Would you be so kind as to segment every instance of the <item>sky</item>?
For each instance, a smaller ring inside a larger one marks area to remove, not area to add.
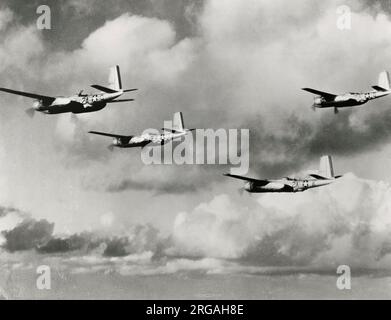
[[[167,283],[169,277],[178,277],[174,287],[186,286],[186,276],[211,280],[225,292],[222,281],[238,276],[244,289],[247,276],[294,285],[303,274],[314,274],[318,277],[334,275],[337,265],[346,264],[364,278],[374,274],[389,277],[391,243],[390,224],[391,191],[389,161],[391,154],[391,118],[389,98],[378,99],[360,107],[342,110],[336,115],[330,110],[311,111],[312,96],[300,88],[311,87],[334,93],[365,91],[375,84],[380,71],[390,69],[391,30],[390,9],[386,1],[273,1],[251,0],[159,1],[155,0],[137,1],[50,1],[52,30],[39,30],[36,26],[38,1],[2,1],[0,8],[0,86],[48,95],[72,95],[94,83],[106,84],[109,66],[120,64],[123,86],[140,89],[130,94],[134,102],[109,106],[98,112],[74,116],[37,114],[31,119],[23,112],[33,104],[30,99],[2,93],[0,99],[0,263],[5,272],[0,287],[15,273],[18,284],[26,288],[26,297],[37,297],[26,278],[40,264],[44,263],[70,277],[84,277],[90,285],[96,277],[104,279],[107,296],[117,280],[112,277],[157,277],[156,283]],[[159,128],[177,111],[183,111],[186,126],[193,128],[250,129],[250,176],[265,178],[298,175],[309,169],[317,169],[320,155],[332,154],[337,173],[347,175],[333,185],[296,194],[239,195],[241,183],[224,177],[228,165],[144,165],[137,149],[108,151],[106,139],[86,134],[90,130],[137,134],[148,128]],[[337,7],[347,4],[351,10],[351,30],[337,29]],[[238,298],[265,297],[262,293],[238,290]],[[65,289],[57,293],[56,297],[66,297]],[[201,290],[193,284],[193,293]],[[377,293],[384,296],[383,287]]]

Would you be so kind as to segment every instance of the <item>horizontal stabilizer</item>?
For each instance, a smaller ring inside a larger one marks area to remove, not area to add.
[[[162,128],[163,131],[167,131],[173,133],[183,133],[183,131],[180,131],[172,129],[166,128]]]
[[[310,174],[310,176],[318,180],[328,180],[331,178],[327,178],[320,175],[314,174]]]
[[[90,86],[100,91],[107,93],[116,93],[117,91],[113,89],[109,88],[99,85],[92,85]]]
[[[123,92],[127,92],[136,91],[139,89],[134,88],[132,89],[127,89],[123,90]]]
[[[371,87],[377,91],[385,92],[388,91],[388,90],[382,87],[378,86],[374,85],[376,86],[373,86]]]
[[[323,97],[327,100],[331,100],[335,98],[336,96],[337,95],[333,94],[317,90],[310,88],[302,88],[302,90],[309,92],[313,94],[322,96]]]
[[[134,136],[128,136],[113,134],[101,132],[95,131],[89,131],[89,133],[94,134],[105,136],[117,138],[128,139],[130,139]]]
[[[123,102],[134,101],[134,99],[118,99],[120,100],[116,100],[108,101],[108,103],[112,103]]]

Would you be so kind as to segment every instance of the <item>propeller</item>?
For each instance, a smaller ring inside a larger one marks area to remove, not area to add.
[[[114,148],[114,146],[115,145],[111,144],[107,147],[109,151],[113,152]]]
[[[311,107],[314,112],[316,111],[316,108],[314,103]]]
[[[339,112],[338,108],[336,107],[334,107],[334,114],[338,114]]]
[[[26,114],[31,118],[33,118],[36,110],[34,108],[30,108],[26,110],[25,109]]]

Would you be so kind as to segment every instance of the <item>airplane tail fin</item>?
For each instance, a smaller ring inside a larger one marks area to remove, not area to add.
[[[327,155],[320,157],[320,161],[319,172],[320,176],[324,177],[325,178],[330,179],[334,178],[334,172],[332,160],[331,156]]]
[[[173,129],[176,131],[182,132],[185,131],[184,123],[183,118],[182,112],[175,112],[173,118]]]
[[[122,84],[121,80],[120,69],[118,65],[117,65],[110,68],[109,78],[108,83],[109,81],[109,88],[114,89],[112,90],[118,91],[122,90]]]
[[[391,89],[390,84],[390,79],[388,71],[383,71],[379,74],[378,83],[378,89],[374,88],[378,91],[387,91]]]

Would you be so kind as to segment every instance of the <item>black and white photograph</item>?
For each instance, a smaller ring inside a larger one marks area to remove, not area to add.
[[[389,300],[391,294],[391,0],[47,0],[0,0],[0,300],[146,300],[145,315],[179,318],[183,315],[240,315],[247,314],[242,300]],[[206,301],[189,308],[163,307],[147,301]]]

